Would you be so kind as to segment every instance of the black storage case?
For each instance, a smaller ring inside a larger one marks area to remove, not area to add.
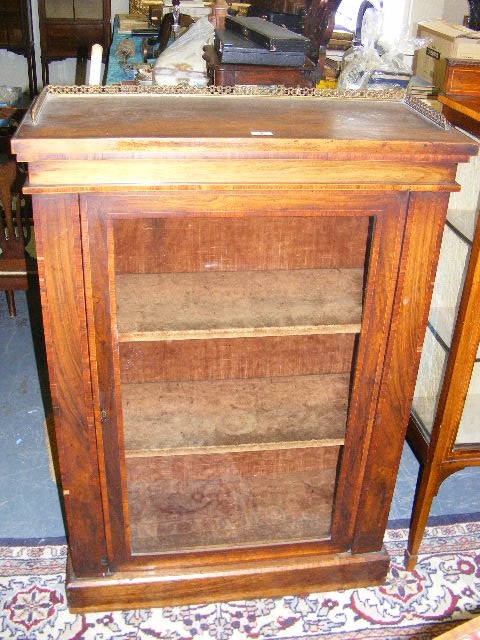
[[[278,66],[299,67],[303,67],[305,63],[305,53],[298,51],[291,52],[278,50],[272,51],[255,42],[251,41],[228,29],[215,29],[215,36],[214,45],[221,63],[261,65]]]
[[[225,29],[242,35],[246,38],[272,51],[295,52],[300,52],[305,54],[309,46],[309,39],[302,35],[289,30],[284,27],[271,23],[260,17],[249,17],[229,16],[227,15],[225,19]]]
[[[302,33],[305,21],[305,17],[299,14],[276,12],[269,10],[265,10],[257,6],[252,6],[248,9],[247,16],[250,17],[260,17],[277,25],[282,26],[296,33]]]

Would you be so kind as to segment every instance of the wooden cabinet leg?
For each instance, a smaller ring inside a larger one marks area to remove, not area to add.
[[[47,60],[42,60],[42,80],[43,86],[45,86],[49,84],[49,61]]]
[[[15,304],[14,291],[12,290],[8,290],[6,291],[5,291],[10,317],[15,317],[16,315],[16,309]]]
[[[422,541],[433,499],[438,492],[439,484],[438,474],[426,465],[420,472],[419,480],[415,496],[407,548],[405,554],[405,566],[408,571],[412,571],[415,567],[418,559],[418,552]]]

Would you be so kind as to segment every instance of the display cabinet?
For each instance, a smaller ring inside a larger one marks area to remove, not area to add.
[[[459,166],[457,180],[462,186],[461,193],[451,195],[430,314],[407,435],[410,443],[421,463],[418,485],[414,502],[406,560],[407,569],[414,569],[433,500],[444,480],[453,473],[470,466],[480,466],[480,318],[478,306],[480,298],[480,227],[478,223],[478,214],[480,203],[480,162],[477,156],[470,164]],[[480,135],[480,63],[476,61],[448,60],[443,94],[439,98],[450,121],[472,134]]]
[[[92,45],[99,44],[103,46],[104,60],[108,57],[111,35],[111,28],[110,19],[111,15],[110,0],[38,0],[42,74],[43,85],[47,85],[49,81],[49,63],[54,60],[69,58],[85,58],[89,57]]]
[[[446,130],[440,116],[389,93],[375,99],[308,92],[291,96],[287,89],[176,93],[161,90],[73,87],[47,89],[23,121],[12,143],[19,160],[30,163],[28,191],[33,198],[44,323],[69,545],[68,600],[73,611],[215,601],[382,583],[389,565],[383,539],[408,420],[449,193],[458,189],[455,179],[457,163],[467,162],[478,146],[459,132]]]
[[[37,93],[37,84],[36,67],[32,20],[31,5],[30,0],[0,0],[0,49],[6,49],[18,54],[22,54],[26,59],[28,72],[30,97],[33,98]]]

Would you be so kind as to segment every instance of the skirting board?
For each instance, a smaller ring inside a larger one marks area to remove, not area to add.
[[[389,557],[384,549],[378,552],[354,555],[347,553],[309,556],[293,558],[282,558],[275,561],[249,561],[236,564],[179,568],[166,570],[119,572],[96,578],[77,578],[73,576],[70,563],[67,568],[67,598],[70,611],[76,613],[85,612],[226,601],[249,598],[270,597],[292,594],[352,588],[382,584],[388,571]]]

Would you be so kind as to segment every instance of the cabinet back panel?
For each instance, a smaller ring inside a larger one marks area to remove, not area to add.
[[[347,217],[304,217],[216,218],[154,218],[118,219],[113,222],[114,236],[115,269],[117,273],[141,273],[241,270],[336,268],[364,268],[369,216]]]
[[[320,539],[329,536],[335,482],[340,447],[333,446],[271,451],[235,452],[214,456],[201,454],[127,459],[127,476],[132,553],[147,553],[237,545],[257,544],[296,540]]]
[[[120,378],[122,383],[157,382],[161,381],[235,379],[349,372],[352,364],[355,334],[340,334],[299,336],[190,340],[119,343],[120,361]]]

